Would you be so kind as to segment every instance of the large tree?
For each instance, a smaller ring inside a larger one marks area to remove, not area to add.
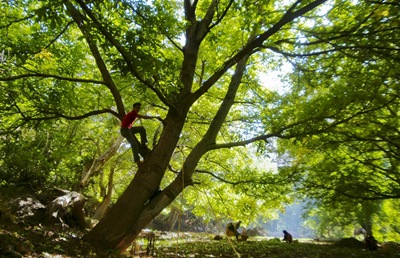
[[[307,136],[319,135],[344,124],[353,118],[365,114],[359,110],[346,112],[343,116],[331,117],[339,111],[351,107],[347,102],[335,111],[314,112],[322,97],[308,103],[316,93],[329,90],[330,83],[341,78],[348,79],[347,66],[343,65],[344,73],[336,64],[347,60],[342,55],[360,57],[363,50],[372,44],[368,37],[386,38],[389,42],[386,47],[371,46],[376,59],[399,50],[388,35],[399,29],[386,30],[376,26],[376,21],[384,23],[385,12],[397,12],[398,4],[375,1],[329,1],[325,0],[261,1],[152,1],[106,1],[60,0],[56,1],[8,1],[9,6],[2,4],[1,40],[2,52],[1,66],[2,96],[5,101],[1,109],[13,113],[2,130],[9,132],[27,122],[58,118],[73,120],[109,113],[121,120],[125,113],[124,102],[133,103],[128,94],[145,97],[149,102],[158,107],[164,118],[162,132],[157,142],[124,192],[103,219],[85,236],[86,240],[99,247],[125,250],[142,229],[185,189],[208,175],[232,184],[243,183],[249,187],[244,191],[256,189],[272,200],[284,190],[277,187],[282,181],[272,174],[243,175],[248,181],[231,177],[229,171],[236,169],[232,150],[257,142],[260,150],[275,144],[266,144],[268,139],[303,139]],[[259,75],[279,66],[280,61],[277,55],[287,58],[302,74],[290,94],[281,96],[267,88],[275,82],[258,80]],[[283,167],[280,174],[284,179],[297,178],[298,171]],[[22,88],[25,94],[17,101],[15,96]],[[24,97],[31,100],[28,106],[21,106]],[[364,62],[365,70],[369,70],[370,62]],[[328,106],[335,102],[331,100],[323,104]]]

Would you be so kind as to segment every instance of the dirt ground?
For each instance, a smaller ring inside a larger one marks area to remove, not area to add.
[[[140,238],[129,248],[125,254],[119,254],[112,251],[96,250],[87,243],[82,241],[81,237],[88,231],[66,224],[69,215],[65,212],[63,217],[59,216],[54,220],[50,220],[48,211],[42,203],[46,203],[46,199],[27,196],[20,198],[24,193],[13,192],[14,197],[7,199],[5,194],[0,194],[0,257],[26,257],[30,258],[43,257],[69,258],[76,257],[165,257],[220,257],[289,258],[314,258],[319,257],[328,258],[349,257],[353,258],[386,257],[400,257],[400,245],[396,243],[379,243],[378,251],[367,250],[365,243],[353,238],[349,238],[333,241],[298,240],[291,244],[282,243],[280,239],[271,239],[256,237],[251,237],[246,241],[237,242],[234,238],[230,242],[224,236],[219,240],[214,240],[214,235],[202,233],[177,232],[155,232],[155,245],[148,247],[148,239]],[[45,197],[52,201],[54,197],[49,198],[47,193]]]

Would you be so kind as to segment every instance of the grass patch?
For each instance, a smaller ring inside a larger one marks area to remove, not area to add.
[[[248,258],[252,257],[257,258],[265,257],[274,258],[300,258],[304,257],[315,258],[330,258],[361,257],[365,258],[374,257],[400,257],[400,250],[396,250],[387,251],[382,248],[376,251],[366,250],[362,243],[352,246],[343,246],[339,244],[341,241],[334,243],[325,243],[321,242],[311,243],[298,243],[288,244],[276,241],[260,240],[261,241],[253,240],[244,242],[233,242],[233,246],[241,258]],[[173,245],[169,247],[158,247],[155,251],[155,257],[238,257],[233,248],[226,239],[221,241],[213,241],[205,242],[201,241],[195,242],[186,242]]]

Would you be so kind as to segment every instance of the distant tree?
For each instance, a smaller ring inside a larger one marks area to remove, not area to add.
[[[313,55],[307,58],[293,57],[291,62],[299,69],[289,76],[294,90],[286,94],[294,100],[292,109],[284,109],[279,115],[289,117],[296,116],[299,121],[307,121],[307,127],[300,125],[296,129],[298,136],[287,141],[279,140],[279,158],[282,162],[281,171],[285,170],[289,173],[296,173],[297,177],[292,177],[298,198],[310,198],[316,201],[313,208],[317,209],[327,224],[322,225],[323,221],[319,221],[319,226],[326,229],[331,225],[352,225],[357,224],[364,227],[369,231],[375,228],[374,223],[381,223],[376,217],[381,213],[382,200],[394,200],[400,198],[400,148],[399,113],[400,95],[399,66],[400,48],[398,35],[385,32],[397,30],[399,4],[394,2],[366,1],[365,10],[359,13],[361,6],[342,3],[340,8],[333,8],[327,15],[329,20],[352,11],[359,18],[352,20],[343,19],[332,21],[336,26],[326,30],[323,37],[319,37],[315,42],[330,40],[332,48],[340,47],[340,51],[323,50],[318,47],[314,52],[327,51],[329,58],[324,55]],[[298,43],[313,49],[314,42]],[[345,28],[353,28],[352,36],[344,32]],[[293,55],[287,52],[288,59]]]

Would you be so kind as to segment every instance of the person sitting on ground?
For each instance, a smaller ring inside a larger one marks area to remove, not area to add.
[[[283,241],[287,243],[292,243],[293,241],[292,235],[285,230],[283,230],[284,236]]]
[[[239,226],[240,228],[241,221],[239,221],[235,223],[231,222],[226,225],[226,234],[228,237],[235,236],[238,241],[239,239],[240,233],[238,231]]]
[[[149,119],[157,119],[162,121],[160,117],[156,116],[151,116],[143,115],[139,114],[140,109],[141,107],[141,103],[134,103],[133,108],[130,112],[126,114],[121,123],[121,127],[120,131],[122,136],[126,138],[130,144],[133,153],[134,161],[139,167],[142,162],[140,161],[139,152],[139,147],[135,138],[133,134],[139,133],[140,135],[142,148],[148,149],[146,144],[147,142],[147,137],[145,128],[142,126],[131,126],[138,118]]]

